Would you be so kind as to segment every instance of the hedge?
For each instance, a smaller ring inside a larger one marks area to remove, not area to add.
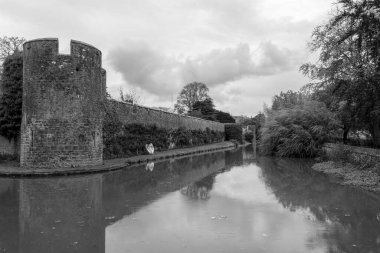
[[[238,124],[225,124],[225,137],[227,141],[230,140],[235,140],[239,142],[241,145],[243,142],[243,138],[242,125]]]

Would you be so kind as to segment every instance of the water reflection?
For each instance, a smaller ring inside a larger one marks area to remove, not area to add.
[[[256,158],[251,147],[243,149],[171,160],[110,173],[79,177],[27,179],[0,179],[0,252],[108,252],[261,252],[380,252],[380,201],[379,197],[337,185],[324,176],[309,169],[311,162],[306,160],[280,160],[268,158]]]
[[[31,180],[21,180],[19,183],[19,211],[20,233],[20,252],[27,252],[104,252],[104,228],[102,220],[102,175],[95,175],[95,176],[72,178],[58,178]]]
[[[0,252],[15,252],[19,252],[19,244],[18,246],[19,238],[19,216],[18,218],[19,203],[18,188],[17,181],[12,179],[6,179],[4,180],[0,179]],[[7,250],[12,248],[12,251]]]
[[[356,190],[340,186],[334,183],[330,183],[328,178],[307,168],[304,163],[294,160],[276,160],[265,158],[260,158],[258,163],[263,168],[262,172],[262,176],[265,182],[275,194],[277,200],[287,209],[294,212],[306,210],[312,214],[313,218],[325,225],[325,230],[318,235],[320,240],[328,240],[328,252],[379,252],[380,248],[380,223],[377,217],[380,207],[380,198],[374,195],[370,195]]]
[[[210,198],[209,193],[212,188],[216,174],[217,173],[214,173],[192,184],[182,188],[180,191],[183,195],[187,196],[191,199],[198,200],[207,200]]]
[[[151,163],[147,163],[146,168],[147,171],[153,171],[155,163],[153,162],[149,162]]]

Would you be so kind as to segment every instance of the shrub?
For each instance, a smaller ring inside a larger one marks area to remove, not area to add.
[[[338,130],[339,126],[335,119],[334,114],[327,110],[326,106],[322,103],[313,101],[308,101],[301,105],[294,106],[293,108],[286,108],[279,110],[272,110],[268,112],[268,117],[262,129],[261,138],[260,151],[265,155],[276,155],[282,157],[314,157],[320,154],[322,150],[322,145],[329,140],[332,135]]]
[[[6,58],[3,64],[4,69],[2,75],[2,86],[3,94],[0,99],[0,134],[10,139],[17,138],[20,132],[21,121],[22,115],[22,94],[23,72],[23,61],[22,56],[17,54]]]
[[[174,129],[167,129],[158,127],[155,125],[131,124],[124,124],[116,112],[115,104],[106,102],[104,104],[103,142],[103,157],[106,159],[120,158],[143,154],[148,154],[144,145],[151,143],[154,145],[156,151],[160,151],[169,149],[169,144],[174,143],[177,148],[201,145],[223,141],[224,135],[222,132],[214,131],[207,128],[204,131],[200,130],[188,130],[184,128]]]
[[[248,132],[244,133],[244,140],[251,143],[253,139],[253,132]]]
[[[155,125],[129,124],[124,124],[121,131],[117,134],[108,133],[107,127],[104,134],[104,151],[103,149],[104,158],[108,159],[126,157],[143,154],[148,154],[145,147],[146,144],[153,143],[156,151],[167,150],[171,142],[175,142],[175,147],[181,148],[186,147],[206,144],[215,142],[219,142],[223,140],[223,135],[221,133],[207,129],[205,131],[199,130],[187,130],[183,128],[172,130],[158,127]]]
[[[235,140],[239,142],[241,144],[243,143],[243,139],[242,126],[239,124],[225,124],[225,134],[226,140]]]
[[[224,136],[223,133],[217,131],[213,131],[207,128],[205,131],[199,130],[188,130],[184,128],[174,129],[167,129],[158,127],[155,125],[131,124],[125,124],[120,120],[111,103],[106,103],[104,106],[105,118],[103,126],[103,141],[104,145],[103,154],[104,158],[108,159],[126,157],[143,154],[147,154],[145,146],[146,144],[153,143],[156,151],[168,150],[170,144],[173,143],[179,148],[206,144],[210,143],[223,141]]]
[[[10,155],[12,154],[6,154],[0,153],[0,163],[2,162],[13,161],[17,161],[19,160],[19,156],[16,154]]]

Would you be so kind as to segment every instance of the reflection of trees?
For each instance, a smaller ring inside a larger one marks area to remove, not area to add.
[[[256,158],[256,145],[254,148],[253,145],[248,145],[243,148],[243,156],[244,164],[251,164]]]
[[[198,199],[205,200],[209,199],[209,193],[212,188],[214,181],[215,177],[217,173],[214,173],[194,183],[184,187],[181,189],[181,193],[187,196],[192,199]],[[246,163],[251,163],[255,158],[253,149],[251,145],[241,148],[236,149],[232,150],[225,151],[225,169],[229,169],[234,166],[240,166]],[[198,161],[193,161],[193,168],[196,167],[204,166],[205,161],[200,160]],[[216,162],[212,159],[208,161]]]
[[[187,196],[192,199],[208,200],[210,198],[209,193],[211,190],[213,186],[214,180],[217,173],[214,173],[192,184],[182,188],[181,191],[182,194]]]
[[[239,149],[230,150],[226,151],[225,154],[226,167],[227,169],[232,167],[235,166],[239,166],[243,164],[243,148],[237,148]]]
[[[150,171],[145,169],[145,165],[133,167],[104,175],[103,192],[103,197],[104,203],[103,208],[105,216],[115,217],[115,219],[107,221],[110,223],[132,213],[165,194],[171,192],[181,189],[185,186],[194,184],[192,182],[197,182],[211,174],[221,170],[225,167],[225,152],[217,152],[196,156],[184,157],[161,162],[156,162],[154,166],[154,170]],[[207,188],[207,184],[202,185]],[[204,198],[204,193],[201,194]]]
[[[320,236],[329,242],[329,252],[379,252],[380,248],[380,224],[377,218],[377,213],[380,212],[380,198],[372,196],[359,191],[331,183],[327,177],[310,169],[310,162],[299,160],[278,160],[267,158],[258,158],[258,164],[262,169],[262,176],[266,184],[271,190],[282,205],[292,211],[303,209],[309,210],[318,220],[331,227],[328,232],[324,232]]]
[[[202,187],[199,187],[194,184],[193,185],[189,185],[181,189],[181,192],[182,194],[187,196],[192,199],[208,200],[210,198],[208,192],[209,194],[209,190],[205,187],[201,186]]]

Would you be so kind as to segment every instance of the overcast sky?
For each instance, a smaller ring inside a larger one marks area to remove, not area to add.
[[[0,36],[17,36],[32,39],[48,37],[59,38],[61,53],[69,53],[69,39],[79,40],[93,45],[103,52],[103,66],[107,71],[107,82],[108,90],[114,98],[118,97],[120,86],[127,90],[134,87],[146,106],[172,106],[178,93],[185,84],[193,81],[204,82],[210,89],[210,94],[218,108],[236,115],[255,116],[263,107],[263,103],[270,104],[274,94],[291,89],[296,90],[308,82],[298,70],[300,65],[310,60],[307,44],[314,27],[326,21],[334,0],[102,0],[0,0]]]

